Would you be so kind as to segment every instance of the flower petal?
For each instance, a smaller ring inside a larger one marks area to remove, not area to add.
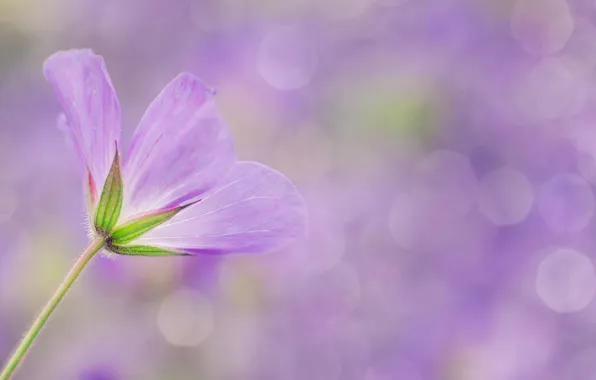
[[[214,99],[214,92],[199,79],[188,73],[182,73],[169,83],[148,108],[135,132],[125,167],[125,203],[126,207],[125,215],[129,217],[135,214],[177,205],[194,200],[213,188],[227,173],[235,161],[234,151],[231,137],[227,128],[216,110]]]
[[[276,248],[305,233],[306,209],[303,199],[288,178],[272,169],[260,164],[251,162],[237,162],[224,182],[198,203],[186,209],[167,222],[144,235],[134,243],[150,245],[190,253],[218,254],[229,253],[248,253],[265,252]]]
[[[109,171],[115,152],[116,146],[114,142],[119,145],[121,130],[121,113],[117,98],[102,57],[95,55],[91,49],[71,50],[58,52],[49,57],[45,62],[43,68],[44,75],[53,88],[66,117],[60,117],[59,122],[60,127],[66,131],[85,167],[92,177],[92,182],[101,189]],[[97,188],[88,190],[97,192]]]

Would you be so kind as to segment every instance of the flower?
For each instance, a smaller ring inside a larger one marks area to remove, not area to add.
[[[215,92],[192,74],[182,73],[170,82],[149,106],[135,131],[131,145],[121,163],[120,158],[121,113],[119,103],[102,57],[87,49],[56,52],[44,62],[44,75],[54,89],[64,113],[59,119],[84,166],[88,213],[93,234],[105,240],[105,249],[116,253],[131,255],[161,255],[253,253],[275,249],[301,235],[305,230],[306,210],[303,199],[290,180],[278,172],[259,163],[236,161],[231,134],[218,113],[214,99]]]

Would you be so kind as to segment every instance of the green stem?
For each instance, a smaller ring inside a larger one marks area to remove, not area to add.
[[[31,346],[50,316],[64,297],[67,292],[89,262],[93,257],[105,244],[103,239],[98,239],[91,244],[83,253],[72,268],[33,324],[24,337],[3,370],[0,375],[0,380],[9,380],[13,374]]]

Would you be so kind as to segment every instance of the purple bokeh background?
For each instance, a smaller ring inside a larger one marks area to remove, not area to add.
[[[178,72],[190,71],[217,89],[217,103],[232,132],[240,159],[260,161],[288,175],[304,195],[310,208],[309,235],[280,251],[262,255],[185,258],[96,258],[46,327],[14,379],[79,380],[235,379],[392,380],[580,380],[596,376],[596,233],[594,188],[596,175],[596,2],[589,0],[139,0],[0,0],[0,215],[0,359],[2,363],[87,242],[81,180],[75,156],[56,124],[59,108],[40,70],[45,58],[59,49],[87,47],[104,56],[123,109],[123,145],[127,145],[146,106]]]

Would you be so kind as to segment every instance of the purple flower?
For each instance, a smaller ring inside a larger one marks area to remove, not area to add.
[[[102,58],[89,50],[71,50],[54,53],[44,64],[44,74],[54,89],[65,115],[60,118],[61,127],[67,132],[86,171],[85,186],[88,202],[88,212],[94,234],[106,238],[106,248],[117,253],[136,255],[252,253],[275,249],[304,233],[306,209],[302,197],[285,176],[259,163],[236,161],[231,135],[216,108],[213,90],[189,73],[182,73],[172,80],[149,106],[136,130],[130,147],[123,160],[121,174],[119,152],[121,129],[121,111],[114,89]]]

